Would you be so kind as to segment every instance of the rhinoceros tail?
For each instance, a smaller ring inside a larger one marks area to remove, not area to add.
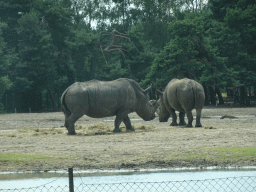
[[[65,115],[68,115],[70,112],[65,102],[65,97],[67,93],[68,89],[66,89],[62,95],[61,100],[62,109]]]

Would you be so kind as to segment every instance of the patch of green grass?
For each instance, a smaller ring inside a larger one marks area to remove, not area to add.
[[[46,156],[38,155],[28,155],[22,154],[6,153],[0,153],[0,162],[12,162],[18,164],[28,163],[33,162],[40,160],[51,160],[55,158]]]
[[[178,160],[190,161],[199,160],[222,162],[228,161],[233,162],[242,161],[246,162],[248,161],[252,161],[256,159],[256,147],[220,147],[216,148],[206,148],[195,151],[186,152],[174,154],[173,159]]]
[[[71,158],[73,157],[54,157],[39,155],[28,155],[24,154],[6,153],[0,153],[0,163],[8,163],[20,165],[25,164],[29,164],[39,162],[46,162],[50,161],[52,162],[56,161],[61,162],[63,158],[64,159]]]
[[[239,159],[244,160],[255,160],[256,158],[256,147],[222,147],[218,148],[210,148],[209,151],[211,151],[219,157],[219,158],[224,159],[228,158],[236,160],[236,159],[239,160]]]
[[[227,97],[227,93],[222,93],[222,97]]]

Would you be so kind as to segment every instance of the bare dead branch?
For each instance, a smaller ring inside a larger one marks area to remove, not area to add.
[[[108,52],[114,51],[118,51],[121,52],[121,53],[126,60],[126,53],[131,54],[124,45],[127,41],[131,43],[136,49],[139,53],[140,53],[137,48],[131,41],[127,36],[127,34],[125,34],[121,33],[116,30],[113,30],[111,33],[111,37],[109,41],[109,44],[105,47],[107,48],[102,48],[104,47],[100,45],[101,51],[103,55]],[[106,63],[107,63],[105,56],[104,56]]]

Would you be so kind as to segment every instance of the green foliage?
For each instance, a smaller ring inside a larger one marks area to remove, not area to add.
[[[72,64],[75,70],[76,78],[79,81],[85,81],[89,80],[94,75],[90,73],[90,66],[91,68],[90,62],[94,62],[90,59],[95,57],[95,45],[98,38],[97,34],[88,31],[83,28],[79,28],[73,31],[73,37],[72,37],[68,40],[66,40],[66,43],[71,51],[72,56],[73,60]]]
[[[122,68],[121,61],[119,60],[115,60],[117,61],[112,61],[98,69],[97,74],[98,79],[107,80],[112,80],[117,79],[121,77],[125,77],[127,73],[127,69],[126,68]]]
[[[144,27],[141,23],[136,25],[132,26],[130,30],[128,32],[128,36],[129,36],[132,43],[129,44],[128,48],[129,52],[129,56],[125,62],[126,65],[129,66],[130,78],[132,78],[139,82],[142,82],[145,78],[145,77],[150,70],[150,66],[151,66],[155,56],[159,49],[153,46],[153,44],[152,40],[146,38],[144,34]]]
[[[18,21],[19,25],[17,32],[20,37],[19,49],[20,61],[16,66],[16,77],[19,80],[16,82],[16,86],[30,88],[36,87],[37,89],[42,90],[52,86],[52,82],[55,80],[56,76],[55,64],[54,61],[57,55],[57,50],[53,44],[52,45],[51,36],[40,24],[38,18],[38,13],[33,10],[29,13],[24,14]]]
[[[193,20],[191,18],[185,17],[184,20],[178,20],[170,24],[169,28],[171,39],[166,45],[162,51],[158,54],[156,56],[151,67],[151,70],[146,77],[144,83],[151,81],[155,81],[157,85],[165,86],[172,78],[181,78],[186,77],[188,78],[199,79],[201,75],[203,70],[209,63],[207,54],[205,50],[204,41],[202,36],[203,26],[202,18],[198,18],[196,14]]]
[[[12,82],[11,82],[7,73],[7,68],[9,64],[8,59],[8,55],[6,55],[5,45],[6,45],[2,36],[2,29],[7,27],[8,26],[4,23],[0,21],[0,102],[3,96],[3,95],[7,89],[8,89],[12,86]],[[1,102],[0,103],[0,113],[3,112],[3,106]]]
[[[242,84],[251,85],[255,84],[256,78],[255,79],[256,66],[255,68],[256,58],[255,52],[256,46],[256,21],[255,2],[250,0],[237,0],[232,2],[228,1],[222,1],[218,3],[215,1],[209,1],[211,10],[214,12],[213,17],[218,18],[219,22],[214,20],[210,23],[214,26],[207,31],[210,36],[209,41],[214,48],[215,52],[218,57],[227,57],[227,60],[225,64],[230,70],[235,71],[236,75],[233,75],[233,78],[237,80],[238,84]],[[250,79],[246,78],[247,74]]]
[[[21,1],[15,0],[10,1],[0,0],[0,19],[7,24],[0,22],[0,99],[5,92],[13,96],[13,101],[18,108],[28,108],[29,106],[38,105],[37,110],[46,109],[50,107],[57,109],[59,98],[64,90],[75,81],[85,81],[93,79],[106,80],[111,80],[123,77],[131,78],[146,86],[153,83],[158,86],[164,86],[174,77],[181,78],[186,77],[194,79],[205,85],[231,86],[243,84],[256,86],[256,57],[255,53],[256,47],[256,8],[254,0],[209,0],[208,4],[204,5],[202,0],[195,1],[143,0],[126,0],[122,1],[98,0],[88,1],[78,0],[74,1],[70,0],[36,0],[32,1],[28,0]],[[113,29],[119,32],[115,37],[112,33]],[[113,49],[104,51],[108,46]],[[9,106],[15,105],[9,102]]]

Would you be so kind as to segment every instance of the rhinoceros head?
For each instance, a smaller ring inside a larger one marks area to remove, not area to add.
[[[159,106],[156,100],[151,100],[149,101],[147,94],[147,93],[151,88],[151,86],[145,90],[143,90],[143,95],[140,96],[139,105],[139,106],[136,112],[143,120],[148,121],[153,120],[155,117],[155,112],[156,110]]]
[[[157,100],[159,108],[158,107],[157,111],[159,118],[159,122],[167,122],[170,116],[170,114],[168,110],[167,110],[163,101],[163,92],[162,92],[158,90],[156,90],[157,92],[157,94],[159,98],[158,102]]]

